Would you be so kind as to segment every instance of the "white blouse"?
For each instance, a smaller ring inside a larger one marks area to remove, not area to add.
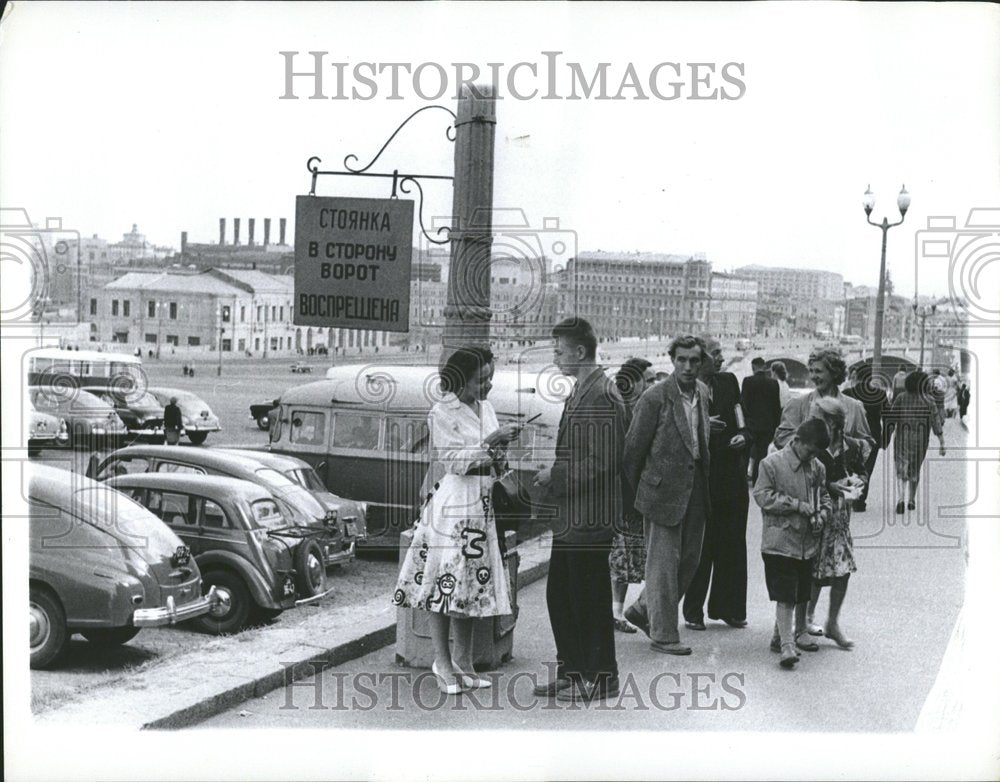
[[[441,480],[446,474],[465,475],[472,465],[490,458],[484,439],[499,427],[495,411],[491,403],[486,400],[481,400],[479,417],[468,405],[463,403],[453,394],[447,394],[444,399],[433,406],[428,417],[430,436],[430,467],[421,493],[425,496],[433,485]]]

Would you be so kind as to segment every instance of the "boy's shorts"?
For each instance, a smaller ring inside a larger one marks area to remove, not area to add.
[[[765,578],[770,600],[782,603],[796,604],[806,602],[810,599],[812,582],[812,559],[803,560],[774,554],[762,553],[765,569]]]

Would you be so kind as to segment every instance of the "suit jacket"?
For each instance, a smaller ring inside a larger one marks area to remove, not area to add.
[[[572,395],[567,401],[560,421],[556,444],[556,457],[551,472],[551,482],[546,497],[548,512],[557,514],[552,528],[554,536],[562,541],[580,544],[604,544],[610,541],[622,517],[621,467],[626,428],[626,410],[621,395],[613,382],[599,366],[588,376],[579,380]]]
[[[692,437],[676,377],[672,375],[645,392],[636,406],[633,418],[626,437],[623,470],[625,479],[635,494],[634,508],[651,522],[667,526],[678,525],[685,516],[693,490],[695,470],[701,470],[706,487],[708,484],[710,456],[708,439],[709,425],[708,415],[709,389],[701,380],[696,381],[700,401],[699,444],[700,460],[695,462]],[[710,500],[705,497],[706,509]]]
[[[780,398],[780,388],[778,382],[765,372],[756,372],[743,379],[741,391],[741,401],[745,413],[747,429],[753,434],[764,439],[772,438],[781,418],[782,408]]]

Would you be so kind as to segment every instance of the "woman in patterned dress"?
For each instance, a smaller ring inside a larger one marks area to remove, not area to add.
[[[911,510],[915,509],[915,499],[922,466],[928,448],[930,431],[934,431],[939,441],[939,451],[942,456],[946,453],[943,432],[943,416],[935,401],[930,379],[924,372],[918,370],[908,374],[905,380],[905,391],[894,399],[892,406],[885,417],[887,442],[895,434],[893,450],[897,480],[897,498],[896,513],[902,515],[907,507]],[[903,498],[907,493],[908,484],[908,502],[905,507]]]
[[[819,397],[810,406],[810,416],[825,421],[830,435],[830,446],[816,455],[826,470],[827,488],[833,502],[833,511],[823,528],[817,554],[814,559],[812,592],[807,611],[806,628],[811,635],[826,635],[842,648],[851,649],[855,644],[843,635],[839,625],[839,616],[846,593],[850,574],[856,571],[850,527],[852,505],[868,479],[865,463],[868,454],[867,442],[844,435],[846,412],[841,402],[835,397]],[[813,618],[823,586],[830,586],[828,618],[824,629],[813,623]],[[796,641],[799,648],[814,652],[819,646],[806,636]]]
[[[615,630],[625,633],[636,633],[636,628],[625,619],[623,612],[628,585],[643,583],[645,567],[645,547],[641,515],[630,509],[624,509],[622,528],[614,534],[609,559],[613,597],[612,604]],[[627,360],[615,375],[615,383],[624,400],[627,417],[626,428],[631,419],[633,409],[644,391],[656,382],[656,376],[648,360],[636,356]]]
[[[502,449],[520,432],[517,425],[499,426],[494,408],[487,400],[495,365],[492,353],[486,348],[468,347],[456,350],[440,371],[443,397],[428,413],[432,461],[421,491],[425,501],[415,527],[413,540],[402,564],[393,600],[395,605],[428,611],[434,654],[433,671],[443,692],[453,694],[472,688],[490,686],[490,682],[475,675],[472,654],[473,618],[512,614],[510,586],[499,545],[490,497],[494,463],[502,460]],[[449,649],[449,633],[454,636],[454,652]]]

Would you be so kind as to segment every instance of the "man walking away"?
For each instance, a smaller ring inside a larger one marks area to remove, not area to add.
[[[751,363],[753,373],[743,379],[741,391],[741,403],[746,416],[746,426],[752,437],[750,453],[750,481],[755,484],[758,476],[759,463],[765,456],[781,418],[780,386],[777,380],[768,372],[765,360],[761,357],[755,357]]]
[[[707,514],[711,511],[708,490],[709,464],[709,388],[696,377],[704,357],[704,343],[697,337],[686,335],[674,338],[668,351],[675,369],[670,377],[648,390],[637,404],[626,440],[623,470],[626,483],[635,494],[634,509],[642,513],[647,555],[645,574],[646,586],[636,603],[625,612],[625,618],[650,635],[653,651],[676,655],[690,655],[691,648],[681,644],[678,629],[679,602],[691,582],[699,563]]]
[[[554,363],[563,374],[576,378],[574,389],[566,401],[557,436],[554,466],[540,470],[534,483],[547,489],[546,504],[556,512],[546,594],[548,611],[556,648],[557,668],[555,680],[535,688],[535,695],[571,702],[600,700],[618,695],[619,685],[615,647],[609,555],[614,531],[622,526],[621,463],[626,427],[626,408],[614,383],[596,363],[597,339],[588,321],[571,317],[554,326]]]
[[[179,443],[180,431],[182,427],[182,421],[181,412],[178,406],[176,397],[171,397],[170,402],[164,407],[164,426],[166,442],[169,445],[176,445]]]

